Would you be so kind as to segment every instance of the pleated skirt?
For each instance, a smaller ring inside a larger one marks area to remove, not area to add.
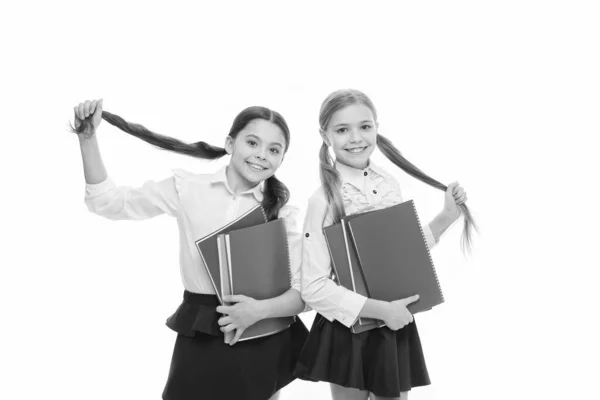
[[[319,314],[317,314],[304,347],[300,355],[294,374],[301,379],[313,381],[325,381],[346,387],[369,391],[379,396],[396,397],[414,387],[428,385],[430,381],[415,321],[396,331],[384,327],[357,334],[352,333],[350,329],[336,321],[331,322]]]
[[[261,338],[239,342],[232,346],[224,343],[224,334],[219,330],[218,319],[222,316],[215,311],[219,303],[216,296],[192,293],[185,290],[183,302],[177,310],[167,321],[167,326],[178,333],[175,344],[168,378],[162,396],[164,400],[233,399],[240,400],[266,400],[295,379],[293,371],[308,333],[306,328],[299,318],[287,329],[279,333]]]

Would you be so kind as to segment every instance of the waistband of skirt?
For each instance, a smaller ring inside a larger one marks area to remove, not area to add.
[[[183,297],[183,301],[190,304],[204,305],[211,306],[216,306],[220,305],[220,303],[217,296],[213,294],[207,294],[195,293],[185,290]]]

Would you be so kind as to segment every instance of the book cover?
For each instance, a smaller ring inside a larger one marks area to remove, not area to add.
[[[229,274],[231,293],[235,295],[240,294],[259,300],[269,299],[282,295],[291,288],[291,278],[289,254],[285,224],[281,219],[242,229],[231,231],[224,237],[229,256]],[[260,321],[246,329],[239,340],[247,340],[277,333],[287,328],[295,321],[295,317],[268,318]]]
[[[424,311],[442,303],[444,299],[414,203],[411,199],[410,201],[358,216],[348,222],[353,243],[357,251],[358,256],[371,297],[382,301],[393,301],[419,294],[420,300],[407,306],[411,314]]]

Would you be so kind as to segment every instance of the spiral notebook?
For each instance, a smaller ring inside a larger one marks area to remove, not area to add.
[[[323,230],[332,262],[333,268],[338,284],[346,288],[364,296],[369,297],[362,270],[359,265],[356,251],[347,232],[346,222],[357,215],[353,215],[344,218],[341,223],[332,225]],[[357,322],[351,327],[353,333],[360,333],[375,328],[383,326],[383,322],[372,318],[358,318]]]
[[[393,301],[419,294],[419,300],[407,307],[412,314],[427,310],[444,302],[444,299],[435,269],[413,201],[411,200],[387,208],[356,216],[348,222],[351,238],[356,249],[367,287],[371,298],[386,301]]]
[[[217,243],[217,236],[233,230],[245,228],[264,223],[267,221],[266,215],[261,205],[258,205],[235,220],[204,237],[196,241],[195,243],[207,271],[213,287],[220,303],[223,304],[221,292],[221,286],[219,260],[219,253]]]
[[[229,289],[232,295],[244,295],[259,300],[277,297],[288,291],[291,287],[290,259],[285,224],[283,219],[278,219],[273,221],[250,227],[231,231],[224,235],[224,239],[226,250],[229,284],[223,286],[224,290]],[[296,320],[294,316],[288,317],[268,318],[259,321],[245,330],[239,341],[257,338],[277,333],[287,328]]]

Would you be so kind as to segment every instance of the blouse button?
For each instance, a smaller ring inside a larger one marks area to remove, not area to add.
[[[309,233],[306,233],[305,236],[306,237],[308,238],[309,237]]]
[[[374,192],[372,193],[377,194],[377,191],[375,190],[372,191]]]
[[[365,176],[369,175],[368,174],[365,170],[364,175]]]

